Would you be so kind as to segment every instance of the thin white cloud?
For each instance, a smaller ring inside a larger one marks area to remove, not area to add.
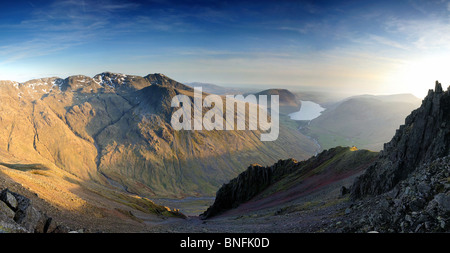
[[[371,34],[367,37],[367,41],[370,41],[374,43],[380,44],[386,46],[404,50],[409,50],[410,48],[409,46],[404,43],[396,41],[392,39],[385,36]]]
[[[1,24],[0,27],[3,31],[12,30],[29,35],[29,38],[18,42],[0,42],[0,62],[3,64],[31,57],[37,57],[51,54],[100,39],[110,38],[114,34],[121,32],[120,30],[114,30],[117,23],[115,14],[121,11],[137,9],[139,5],[132,3],[118,3],[111,1],[90,1],[64,0],[62,1],[55,1],[48,5],[33,6],[32,12],[19,23],[5,24]]]
[[[281,30],[292,31],[297,32],[301,34],[306,34],[311,32],[320,30],[322,25],[318,23],[314,23],[310,22],[300,26],[296,27],[288,26],[282,26],[278,28]]]
[[[59,35],[61,36],[54,36],[50,39],[42,38],[36,38],[12,44],[4,45],[0,45],[0,65],[2,65],[10,63],[24,59],[48,55],[79,45],[83,43],[80,35],[77,40],[73,39],[71,35],[67,36]]]
[[[403,43],[408,43],[419,50],[446,49],[450,47],[450,18],[436,18],[434,19],[419,20],[413,19],[392,19],[386,22],[387,26],[390,32],[404,35]]]

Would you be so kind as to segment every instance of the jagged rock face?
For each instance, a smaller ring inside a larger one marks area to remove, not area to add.
[[[365,232],[372,231],[397,233],[426,232],[448,232],[450,228],[450,183],[449,179],[450,173],[450,155],[442,158],[438,158],[431,162],[427,162],[420,166],[405,179],[400,182],[390,191],[372,198],[367,198],[355,203],[350,209],[350,213],[355,213],[355,216],[348,219],[342,232]]]
[[[259,132],[253,131],[174,131],[170,123],[173,112],[179,108],[170,107],[172,97],[179,94],[186,95],[193,99],[193,89],[161,74],[151,74],[144,77],[105,72],[91,78],[83,75],[72,76],[62,79],[57,77],[37,79],[22,83],[7,81],[0,81],[0,162],[15,164],[40,164],[50,168],[59,168],[77,177],[83,182],[93,182],[108,185],[121,185],[130,192],[146,196],[179,197],[197,195],[212,195],[221,184],[241,172],[242,164],[258,163],[274,163],[275,159],[293,157],[300,159],[308,157],[314,152],[315,146],[313,142],[293,129],[284,131],[281,125],[279,140],[268,143],[260,142]]]
[[[444,92],[440,83],[436,82],[436,87],[434,91],[430,90],[427,96],[422,102],[421,107],[412,112],[406,119],[404,125],[400,126],[395,135],[390,142],[385,144],[384,149],[381,153],[380,159],[369,168],[366,173],[356,180],[352,188],[352,198],[355,199],[368,195],[376,195],[390,190],[399,182],[404,179],[420,165],[425,162],[430,162],[437,158],[449,155],[450,145],[450,87]]]

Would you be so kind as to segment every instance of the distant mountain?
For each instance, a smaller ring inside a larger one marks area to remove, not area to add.
[[[382,149],[384,143],[390,140],[394,134],[398,126],[404,122],[404,119],[409,113],[420,105],[420,100],[412,95],[408,94],[401,94],[397,95],[381,96],[367,95],[351,97],[329,106],[320,116],[315,119],[306,127],[301,130],[317,139],[324,149],[330,148],[338,145],[347,146],[356,146],[361,149],[368,149],[378,151]]]
[[[300,106],[300,102],[298,97],[290,91],[286,89],[268,89],[261,91],[257,89],[247,88],[239,88],[233,87],[233,88],[221,86],[213,84],[196,82],[191,82],[193,83],[188,83],[189,86],[194,87],[202,87],[203,92],[222,95],[242,95],[245,97],[250,94],[254,95],[258,98],[259,95],[264,95],[268,96],[268,105],[270,108],[270,95],[278,95],[279,99],[280,111],[283,113],[288,113],[298,111]]]
[[[277,95],[279,96],[279,100],[280,106],[293,106],[295,107],[300,105],[297,96],[288,90],[286,89],[266,89],[268,90],[264,90],[254,94],[256,95],[254,96],[265,95],[269,96],[273,95]]]
[[[258,98],[259,95],[264,95],[268,96],[268,101],[270,101],[270,95],[278,95],[279,99],[280,107],[292,111],[298,110],[300,105],[300,101],[296,95],[290,91],[286,89],[268,89],[261,91],[257,89],[247,88],[226,87],[213,84],[196,82],[191,82],[193,83],[188,83],[189,86],[194,87],[202,87],[203,92],[222,95],[242,95],[245,97],[251,94],[256,96]],[[268,102],[268,106],[270,106],[270,102]]]
[[[209,83],[195,82],[190,82],[192,83],[187,83],[185,84],[191,87],[202,87],[203,91],[203,92],[220,95],[232,95],[243,94],[256,91],[256,89],[249,88],[231,87],[227,87],[219,85]]]
[[[319,104],[323,107],[328,108],[334,106],[338,103],[350,97],[354,96],[354,93],[353,95],[345,93],[328,92],[320,91],[296,91],[292,90],[292,91],[300,100],[305,101],[311,101]]]
[[[260,95],[264,95],[267,96],[268,100],[267,105],[268,103],[268,107],[270,107],[270,99],[272,95],[277,95],[279,99],[279,108],[280,112],[286,114],[294,112],[299,110],[301,105],[301,104],[297,96],[288,90],[286,89],[267,89],[256,93],[252,93],[258,99]]]

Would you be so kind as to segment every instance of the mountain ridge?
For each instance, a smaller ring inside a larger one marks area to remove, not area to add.
[[[217,192],[215,202],[200,216],[204,219],[210,218],[233,209],[239,208],[240,205],[247,202],[251,202],[255,203],[254,210],[264,208],[289,201],[303,195],[307,192],[314,191],[333,182],[338,182],[342,179],[358,173],[365,169],[378,156],[378,152],[373,152],[366,150],[359,150],[348,147],[336,147],[331,149],[323,151],[317,155],[306,160],[298,162],[294,159],[280,160],[276,163],[270,166],[264,167],[258,164],[252,164],[243,172],[240,175],[221,187]]]
[[[310,135],[317,139],[321,146],[326,149],[336,146],[356,146],[362,149],[368,149],[378,151],[382,149],[384,144],[392,138],[398,126],[404,123],[404,118],[409,115],[412,111],[420,106],[421,100],[410,95],[396,94],[397,95],[381,96],[369,95],[353,96],[328,106],[326,110],[318,117],[312,120],[310,124],[302,129],[303,133]]]
[[[193,101],[193,89],[162,74],[150,74],[143,77],[108,72],[104,72],[91,77],[80,75],[70,76],[64,79],[58,77],[35,79],[23,83],[2,81],[0,98],[5,102],[0,108],[0,124],[5,130],[0,138],[6,146],[0,146],[0,154],[4,154],[8,157],[5,161],[21,159],[28,162],[52,164],[78,176],[83,180],[92,180],[103,185],[109,185],[108,181],[112,180],[126,187],[129,191],[147,196],[181,196],[212,194],[215,188],[226,178],[230,178],[239,172],[240,163],[252,160],[264,163],[274,161],[276,157],[296,156],[301,159],[313,154],[313,142],[295,131],[281,126],[282,131],[278,140],[272,143],[262,143],[258,137],[259,131],[174,131],[170,124],[170,118],[176,108],[171,107],[171,97],[180,94],[186,95]]]

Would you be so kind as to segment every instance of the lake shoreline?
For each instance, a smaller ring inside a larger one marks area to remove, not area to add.
[[[300,109],[298,112],[291,113],[287,115],[293,120],[312,120],[320,116],[321,114],[325,109],[321,105],[311,101],[304,101],[300,100],[301,104]]]

